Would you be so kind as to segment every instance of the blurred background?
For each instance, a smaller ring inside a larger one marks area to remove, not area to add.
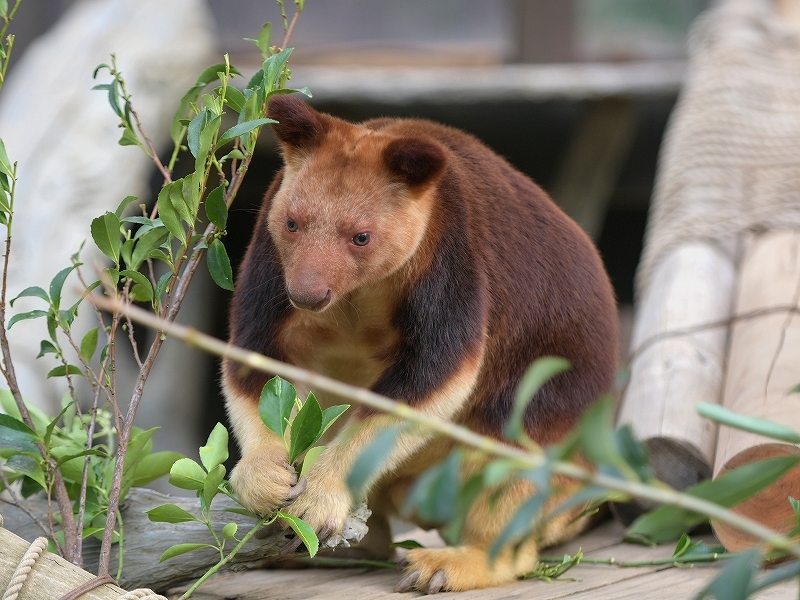
[[[471,132],[546,189],[592,236],[601,252],[617,292],[623,324],[623,352],[627,349],[635,269],[638,261],[662,135],[681,83],[691,22],[713,1],[699,0],[308,0],[292,39],[293,86],[310,86],[316,108],[353,121],[382,116],[413,116],[436,120]],[[191,397],[181,398],[185,382],[166,388],[176,409],[141,413],[142,427],[154,425],[191,427],[189,434],[157,436],[160,445],[192,455],[216,422],[225,418],[218,386],[218,369],[210,358],[191,364]],[[244,37],[256,37],[262,23],[272,21],[275,44],[282,39],[281,14],[273,0],[206,0],[204,6],[216,39],[215,57],[226,51],[245,74],[260,67],[259,51]],[[236,268],[248,241],[262,194],[281,164],[267,130],[232,212],[225,242]],[[15,62],[23,60],[26,47],[52,29],[79,4],[114,5],[114,0],[28,0],[11,26],[16,35]],[[194,325],[225,339],[228,293],[200,282],[199,307],[190,311]],[[154,197],[162,182],[152,167],[149,193]],[[185,413],[191,406],[194,418],[168,419]],[[290,19],[294,11],[293,2],[286,0]]]

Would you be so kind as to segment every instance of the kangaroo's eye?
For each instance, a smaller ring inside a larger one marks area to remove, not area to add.
[[[297,232],[299,229],[298,223],[291,219],[287,219],[286,223],[287,229],[290,232]]]
[[[357,246],[366,246],[370,242],[371,236],[369,233],[366,232],[355,235],[352,239],[352,242]]]

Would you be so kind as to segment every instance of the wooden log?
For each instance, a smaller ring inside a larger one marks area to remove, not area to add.
[[[35,563],[20,592],[19,598],[26,600],[52,600],[60,597],[94,578],[92,574],[79,568],[57,555],[45,552]],[[8,530],[0,527],[0,592],[6,590],[15,570],[31,544]],[[126,591],[114,585],[105,584],[81,596],[82,600],[116,600]]]
[[[126,497],[122,510],[124,533],[123,574],[119,581],[122,587],[130,589],[145,587],[161,592],[178,583],[198,578],[219,560],[219,553],[211,548],[198,550],[159,563],[159,557],[170,547],[179,543],[213,543],[213,538],[204,524],[193,522],[174,524],[151,522],[144,511],[165,503],[175,504],[196,515],[200,514],[199,500],[192,498],[171,497],[145,488],[133,488]],[[267,561],[280,558],[280,546],[285,543],[285,533],[274,528],[266,537],[258,539],[254,537],[240,551],[229,566],[231,570],[242,570],[255,568]],[[341,536],[333,536],[320,546],[321,550],[347,547],[360,541],[367,532],[366,521],[371,512],[363,504],[348,518]],[[239,523],[239,532],[242,536],[253,524],[252,519],[226,511],[237,506],[226,497],[217,497],[212,504],[212,521],[219,536],[225,523],[234,522]],[[44,534],[20,509],[5,506],[3,513],[6,528],[27,539],[33,539]],[[100,546],[99,541],[89,538],[84,541],[85,568],[96,573]],[[46,501],[37,497],[30,502],[37,514],[46,515]],[[115,574],[118,567],[118,546],[113,549],[110,573]],[[298,553],[290,556],[299,557],[307,554]]]
[[[735,275],[733,263],[728,254],[716,246],[701,241],[682,244],[663,258],[656,267],[648,288],[644,293],[637,311],[631,345],[632,359],[630,381],[623,398],[618,418],[619,425],[631,424],[637,436],[648,446],[655,476],[679,491],[711,476],[716,440],[716,427],[697,413],[695,406],[699,401],[718,402],[722,391],[727,333],[726,326],[698,329],[703,325],[723,322],[730,317]],[[626,505],[613,505],[615,514],[625,525],[653,506],[645,502],[636,501]]]
[[[773,420],[800,432],[800,395],[788,392],[800,382],[800,314],[786,311],[737,321],[732,328],[727,370],[722,405],[735,412]],[[747,242],[741,266],[739,288],[735,306],[737,314],[779,306],[797,306],[800,299],[800,230],[777,230],[752,238]],[[787,454],[800,454],[800,449],[795,445],[780,443],[758,435],[721,427],[716,453],[715,476],[747,462]],[[737,506],[734,510],[780,531],[789,532],[793,511],[786,497],[800,498],[800,467],[796,467],[772,486],[751,499]],[[728,550],[736,552],[754,543],[753,539],[725,525],[714,524],[715,533]]]

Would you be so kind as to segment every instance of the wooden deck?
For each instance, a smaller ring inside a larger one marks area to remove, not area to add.
[[[463,600],[505,600],[529,598],[540,600],[570,599],[617,600],[690,600],[719,572],[720,564],[689,567],[657,566],[624,568],[606,565],[580,564],[565,576],[576,581],[560,580],[549,583],[537,580],[519,581],[506,586],[460,593],[442,593],[436,597]],[[340,568],[316,568],[312,569],[267,570],[224,574],[211,579],[192,596],[198,600],[298,600],[344,598],[362,600],[376,600],[412,598],[420,594],[395,594],[393,588],[399,577],[399,572],[390,569]],[[613,557],[618,561],[642,561],[662,559],[671,556],[673,544],[655,548],[621,543],[622,527],[610,520],[567,544],[546,551],[547,556],[573,554],[580,547],[586,557],[605,558]],[[784,600],[800,597],[797,580],[767,589],[754,597],[760,600]],[[431,535],[420,532],[426,539],[412,533],[400,535],[401,539],[416,539],[431,547]],[[176,589],[168,595],[176,599],[181,591]]]

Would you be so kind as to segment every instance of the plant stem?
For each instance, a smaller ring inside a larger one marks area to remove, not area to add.
[[[173,336],[210,353],[227,358],[254,369],[272,374],[344,398],[425,427],[459,442],[493,455],[517,460],[526,468],[534,469],[542,466],[548,458],[473,432],[465,428],[424,414],[406,405],[361,388],[228,344],[189,327],[161,320],[144,310],[107,298],[92,296],[90,300],[102,308],[121,312],[137,322]],[[640,482],[624,480],[599,473],[593,473],[575,464],[555,460],[552,464],[553,472],[581,482],[645,499],[686,509],[725,523],[760,539],[776,549],[781,550],[800,558],[800,545],[775,531],[706,500],[669,489],[656,488]]]
[[[617,561],[614,557],[606,558],[600,558],[582,557],[579,563],[610,565],[625,568],[686,564],[714,562],[731,558],[737,555],[734,553],[711,553],[707,554],[701,554],[684,557],[657,559],[646,561]],[[540,563],[557,564],[562,564],[563,558],[547,556],[542,556],[538,559]]]
[[[263,517],[241,540],[231,551],[229,554],[212,567],[183,594],[178,600],[184,600],[188,598],[210,577],[231,561],[241,549],[260,528],[275,518],[273,517]]]

